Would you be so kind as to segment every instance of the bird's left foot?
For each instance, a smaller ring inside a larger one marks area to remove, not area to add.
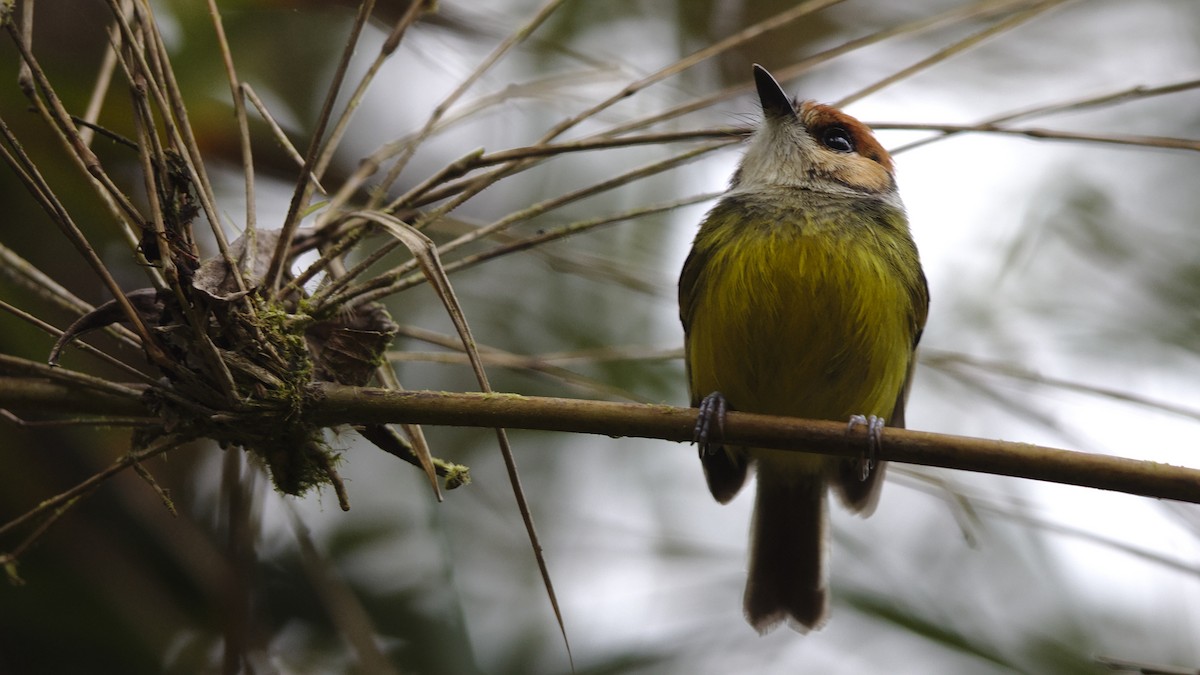
[[[857,460],[861,469],[860,479],[865,482],[869,477],[876,464],[878,449],[881,444],[882,431],[884,427],[884,420],[877,416],[851,415],[846,432],[851,433],[859,424],[867,426],[868,438],[867,449]]]

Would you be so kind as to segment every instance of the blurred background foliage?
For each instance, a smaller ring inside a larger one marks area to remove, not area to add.
[[[748,497],[722,508],[708,499],[692,449],[658,442],[513,431],[522,478],[544,542],[579,672],[1111,673],[1099,658],[1200,668],[1200,514],[1191,506],[944,471],[896,467],[877,516],[865,521],[834,514],[834,619],[819,634],[755,636],[739,616]],[[475,482],[435,504],[420,474],[346,431],[333,435],[354,509],[342,514],[330,493],[299,500],[277,496],[257,469],[207,443],[182,448],[148,466],[175,501],[176,518],[134,474],[119,475],[71,513],[19,561],[23,585],[0,583],[0,672],[227,673],[225,640],[242,640],[252,672],[562,673],[568,662],[489,430],[429,428],[434,453],[471,466]],[[897,155],[901,182],[935,299],[908,422],[914,428],[1048,444],[1195,465],[1200,304],[1198,158],[1194,151],[965,134]],[[703,204],[613,225],[476,267],[451,277],[480,343],[519,355],[577,355],[547,362],[585,376],[571,381],[526,369],[491,369],[497,391],[685,403],[674,282]],[[1013,110],[1200,78],[1200,5],[1190,0],[1062,2],[1008,32],[859,101],[849,111],[869,122],[975,123]],[[517,51],[486,76],[462,105],[472,117],[422,146],[397,191],[478,146],[493,150],[532,144],[548,127],[681,57],[795,5],[792,1],[569,1]],[[528,0],[476,3],[444,0],[409,33],[369,94],[324,184],[337,185],[374,148],[418,130],[433,107],[537,7]],[[298,145],[306,144],[357,3],[304,0],[230,0],[219,3],[238,68]],[[751,62],[777,69],[872,32],[973,4],[958,0],[906,3],[850,0],[747,43],[632,97],[583,125],[577,136],[748,82]],[[244,213],[235,123],[211,25],[203,2],[154,2],[231,232]],[[84,479],[129,448],[127,431],[1,423],[0,520],[7,520]],[[15,49],[0,43],[0,111],[126,288],[147,285],[95,198],[19,94]],[[659,145],[559,157],[483,193],[430,232],[437,241],[679,150]],[[71,111],[85,107],[106,42],[107,7],[98,1],[37,4],[35,49]],[[836,101],[990,24],[977,18],[867,46],[784,84],[801,96]],[[9,171],[0,172],[1,241],[91,304],[109,299]],[[1172,94],[1030,120],[1027,125],[1080,132],[1200,138],[1200,93],[1190,86]],[[516,235],[723,187],[737,158],[734,148],[547,214],[510,233]],[[395,343],[397,371],[408,389],[473,390],[469,369],[423,339],[401,336]],[[282,220],[297,169],[251,114],[262,225]],[[434,294],[419,286],[389,300],[392,316],[407,328],[454,335]],[[751,123],[758,104],[744,94],[658,126],[678,130]],[[0,352],[44,360],[52,339],[0,313]],[[360,72],[407,3],[383,1],[354,66]],[[74,319],[5,281],[0,297],[61,327]],[[94,145],[104,164],[137,186],[136,155],[101,138]],[[100,123],[131,136],[128,97],[115,86]],[[75,352],[63,364],[118,378]],[[930,135],[881,132],[888,148]],[[97,339],[128,360],[136,355]]]

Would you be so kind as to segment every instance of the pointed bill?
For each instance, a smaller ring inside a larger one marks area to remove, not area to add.
[[[795,110],[791,100],[771,74],[764,67],[754,63],[753,70],[758,93],[765,117],[769,119],[795,115]]]

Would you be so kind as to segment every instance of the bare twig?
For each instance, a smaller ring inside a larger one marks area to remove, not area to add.
[[[80,387],[99,392],[132,398],[137,398],[141,396],[142,391],[135,387],[114,382],[106,379],[40,363],[5,354],[0,354],[0,374],[24,376],[33,376],[50,380],[76,387]]]
[[[694,433],[696,411],[692,408],[521,396],[508,394],[464,394],[441,392],[386,392],[378,389],[369,394],[357,389],[325,384],[316,386],[323,397],[315,403],[310,413],[323,423],[351,418],[366,424],[401,420],[425,424],[460,426],[491,426],[652,438],[690,442]],[[1010,442],[886,428],[878,459],[981,472],[1123,492],[1200,504],[1200,469]],[[865,431],[848,431],[845,423],[785,418],[730,412],[719,441],[733,445],[785,449],[803,448],[807,451],[845,456],[860,456],[866,441]]]
[[[82,351],[114,367],[119,369],[151,386],[157,386],[156,379],[109,354],[86,343],[77,340],[72,343]],[[37,317],[0,299],[0,310],[7,312],[57,338],[62,335],[62,331]]]
[[[105,265],[29,157],[25,154],[18,141],[4,121],[0,118],[0,135],[10,148],[2,149],[3,158],[26,180],[32,194],[37,198],[42,207],[92,268],[120,305],[142,342],[142,347],[153,361],[160,363],[166,362],[166,357],[151,338],[149,331],[139,315],[125,298],[123,292]],[[73,124],[59,103],[59,108],[74,139],[73,143],[84,155],[76,157],[81,165],[87,165],[81,157],[91,157],[94,167],[100,166],[93,153],[79,140]],[[88,166],[82,167],[88,173]]]
[[[422,129],[415,134],[412,139],[400,148],[400,155],[373,195],[370,206],[375,207],[381,203],[384,194],[397,179],[417,149],[428,137],[449,108],[487,72],[508,53],[511,49],[525,40],[535,31],[563,4],[566,0],[548,0],[524,24],[506,38],[486,57],[481,61],[467,78],[438,104],[431,113]],[[341,206],[335,200],[334,206]]]
[[[377,633],[369,614],[356,593],[339,575],[336,569],[318,549],[307,526],[291,504],[286,504],[286,509],[300,552],[300,557],[305,574],[324,606],[328,617],[338,628],[338,634],[344,637],[350,644],[358,658],[360,667],[366,672],[384,675],[398,672],[376,643],[375,637]]]
[[[862,37],[850,40],[789,65],[772,69],[773,75],[781,82],[795,78],[840,56],[895,37],[916,34],[946,25],[1007,12],[1029,4],[1031,0],[979,0],[968,5],[958,6],[932,16],[919,18],[910,22],[888,27]],[[603,132],[602,136],[617,135],[644,128],[700,110],[743,94],[753,89],[753,82],[748,79],[744,82],[694,100],[620,125]]]
[[[246,210],[243,235],[246,239],[246,264],[251,265],[255,257],[256,205],[255,176],[250,133],[244,100],[241,94],[241,81],[236,72],[231,49],[225,34],[223,22],[215,0],[207,0],[209,10],[230,89],[240,144],[243,176],[245,187]],[[244,274],[250,271],[245,269]]]
[[[693,438],[696,412],[693,408],[500,394],[386,390],[321,383],[312,385],[307,416],[320,425],[408,423],[453,426],[501,427],[604,435],[614,437],[642,437],[689,443]],[[879,459],[1061,483],[1200,504],[1200,469],[1010,442],[887,428],[879,452]],[[847,431],[845,423],[809,420],[730,412],[718,441],[736,445],[785,449],[805,448],[806,452],[858,457],[862,453],[865,431]],[[138,416],[146,413],[141,400],[81,395],[71,387],[0,376],[0,407],[17,409],[37,407],[72,413],[97,413]]]
[[[639,402],[651,402],[645,398],[627,390],[599,380],[585,376],[549,362],[537,356],[529,356],[507,352],[494,347],[477,344],[481,358],[485,364],[537,373],[562,382],[590,395]],[[416,352],[411,350],[388,352],[386,356],[390,362],[413,361],[460,364],[469,364],[469,358],[462,350],[461,341],[451,336],[411,326],[401,326],[397,334],[456,351],[450,352]]]
[[[92,305],[79,298],[38,269],[31,263],[0,243],[0,275],[34,294],[35,297],[72,314],[83,314],[95,309]],[[105,329],[123,343],[135,349],[141,349],[136,334],[124,327],[117,325]]]
[[[801,18],[842,1],[838,0],[808,0],[746,28],[710,46],[701,49],[643,78],[625,86],[617,93],[553,127],[540,139],[540,143],[547,143],[573,127],[653,84],[684,71],[706,60],[735,48],[768,32],[776,30]]]
[[[1200,88],[1200,80],[1192,79],[1185,81],[1151,87],[1141,85],[1099,95],[1035,106],[996,116],[979,123],[979,125],[1002,125],[1019,120],[1084,110],[1097,107],[1122,104],[1159,96],[1184,92]],[[964,132],[951,130],[947,130],[943,134],[911,142],[890,150],[893,155],[911,150],[924,145],[942,140],[948,136]]]
[[[945,369],[967,368],[1059,389],[1081,393],[1135,405],[1200,421],[1200,409],[1162,400],[1153,399],[1126,391],[1095,385],[1090,385],[1070,380],[1040,374],[1028,369],[1009,363],[975,357],[961,353],[933,350],[923,350],[920,356],[921,364],[936,368]]]
[[[495,222],[460,236],[440,246],[439,253],[444,254],[485,237],[504,230],[516,223],[521,222],[562,206],[692,161],[703,155],[726,146],[728,144],[719,142],[702,145],[667,159],[646,165],[617,176],[535,204],[527,208],[509,215]],[[316,296],[313,303],[319,307],[323,305],[337,305],[350,302],[355,305],[384,297],[394,292],[389,286],[410,273],[416,268],[415,262],[398,267],[376,278],[350,288],[338,295],[323,301],[323,293]],[[375,262],[379,255],[378,251],[348,272],[348,276],[365,271],[370,263]]]
[[[839,100],[832,105],[836,107],[844,107],[875,93],[890,85],[916,74],[978,45],[988,39],[1014,28],[1031,20],[1044,12],[1071,0],[1049,0],[1032,6],[929,55],[910,66],[900,69],[877,82]]]
[[[412,0],[393,26],[389,35],[382,45],[375,59],[361,78],[338,120],[335,124],[313,169],[313,174],[318,177],[323,176],[335,153],[353,117],[373,80],[385,63],[393,54],[407,30],[427,7],[427,0]]]
[[[411,251],[455,326],[483,394],[492,394],[492,389],[468,322],[439,259],[437,246],[430,239],[414,228],[392,217],[372,212],[358,212],[352,215],[373,220],[398,239]],[[573,659],[563,617],[529,506],[522,487],[516,461],[507,434],[502,425],[495,425],[495,432],[510,482],[547,594],[560,629],[569,660],[574,670]],[[432,466],[429,470],[432,477]]]
[[[31,520],[49,512],[56,512],[62,507],[70,507],[80,498],[86,495],[113,476],[140,462],[162,454],[187,442],[188,439],[176,437],[165,437],[144,450],[129,453],[106,468],[94,474],[67,491],[43,501],[34,508],[19,516],[0,525],[0,536]],[[53,517],[58,518],[62,512],[57,512]]]
[[[331,116],[332,111],[358,41],[375,4],[374,0],[364,0],[360,5],[329,88],[310,141],[301,175],[294,190],[283,224],[281,233],[263,281],[263,286],[272,293],[279,289],[283,269],[302,213],[306,207],[312,190],[312,183],[306,178],[313,170],[319,157],[323,137]]]
[[[1131,146],[1194,151],[1200,151],[1200,140],[1192,139],[1155,136],[1112,134],[1098,134],[1036,128],[1011,128],[989,123],[966,125],[926,123],[885,123],[871,123],[872,129],[881,130],[942,131],[942,135],[935,140],[941,140],[952,134],[965,133],[989,133],[1022,136],[1030,138]]]
[[[243,81],[240,86],[241,93],[252,103],[282,148],[295,163],[298,168],[302,168],[304,164],[304,158],[298,151],[282,128],[271,114],[269,110],[250,84]],[[310,172],[309,177],[316,189],[325,194],[325,189],[315,175]]]

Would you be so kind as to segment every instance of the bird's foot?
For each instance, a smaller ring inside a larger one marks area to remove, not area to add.
[[[860,424],[867,426],[868,437],[867,448],[857,460],[861,469],[860,479],[865,482],[869,477],[876,464],[878,449],[881,443],[882,431],[884,427],[884,420],[877,416],[852,415],[847,426],[847,433],[851,432]]]
[[[714,427],[723,438],[725,416],[729,408],[727,399],[719,392],[714,391],[706,396],[700,403],[698,407],[698,416],[693,432],[693,442],[698,445],[701,455],[706,455],[715,452],[720,444],[713,442],[710,438],[710,433]]]

